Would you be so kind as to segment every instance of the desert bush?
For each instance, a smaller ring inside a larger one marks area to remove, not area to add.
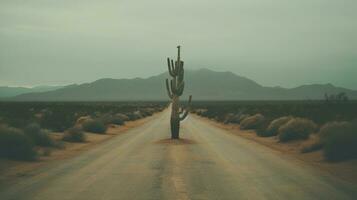
[[[73,113],[66,110],[55,110],[57,111],[49,112],[45,113],[41,119],[41,126],[48,129],[61,132],[73,126],[76,121],[76,119]]]
[[[307,139],[311,133],[312,133],[317,130],[317,125],[312,121],[308,119],[302,118],[293,118],[279,128],[278,133],[279,131],[278,135],[279,141],[284,142],[290,141],[292,140]]]
[[[76,126],[80,126],[87,121],[93,120],[91,116],[87,115],[86,116],[82,116],[77,119],[75,125]]]
[[[284,116],[292,115],[293,116],[310,119],[320,125],[330,121],[350,121],[357,118],[357,101],[352,101],[342,104],[327,104],[323,101],[233,101],[217,102],[211,101],[209,102],[193,102],[192,109],[198,111],[205,110],[204,117],[209,116],[223,116],[229,113],[233,113],[244,110],[244,114],[251,114],[260,113],[265,116],[266,119],[275,119]]]
[[[313,152],[319,150],[321,150],[323,146],[321,142],[320,138],[318,134],[312,134],[311,136],[310,134],[309,140],[307,140],[302,143],[301,152],[302,153],[306,153]]]
[[[112,119],[113,117],[113,115],[109,113],[105,113],[107,114],[102,114],[97,117],[96,119],[100,121],[106,125],[111,124]]]
[[[1,125],[0,128],[0,157],[5,158],[19,160],[34,160],[36,157],[36,152],[34,149],[34,145],[31,139],[26,135],[19,129],[17,129],[3,125]]]
[[[106,132],[107,128],[105,124],[99,120],[95,119],[96,120],[90,120],[85,122],[82,126],[83,130],[88,132],[99,133],[104,134]]]
[[[111,124],[121,125],[124,125],[124,120],[123,120],[120,118],[116,116],[112,116],[111,121],[110,120]]]
[[[73,127],[65,131],[65,132],[63,136],[62,140],[69,142],[85,142],[85,134],[81,128],[77,127]]]
[[[263,115],[261,114],[255,114],[255,115],[247,117],[242,120],[240,124],[240,128],[244,130],[245,129],[255,129],[262,125],[265,119]]]
[[[154,113],[154,110],[150,108],[145,108],[147,109],[143,109],[139,112],[145,117],[150,116]]]
[[[30,124],[24,128],[24,133],[30,137],[34,143],[35,145],[47,147],[53,146],[55,145],[54,141],[50,137],[48,131],[46,130],[41,129],[41,128],[38,124],[34,123]]]
[[[266,119],[256,128],[256,132],[257,136],[264,137],[268,137],[270,136],[268,132],[267,131],[268,125],[269,127],[270,121]]]
[[[333,122],[325,124],[319,131],[320,140],[323,147],[323,152],[325,159],[332,161],[336,161],[349,159],[353,159],[357,158],[357,126],[356,121],[350,123],[346,122]]]
[[[124,122],[121,118],[116,116],[116,115],[109,114],[105,114],[103,115],[99,118],[97,119],[99,120],[105,124],[106,125],[110,124],[123,125],[124,123]]]
[[[116,115],[115,113],[115,117],[123,121],[129,121],[129,117],[126,115],[121,113],[117,113]]]
[[[342,132],[347,129],[350,125],[350,123],[345,121],[332,121],[334,122],[329,122],[324,124],[320,129],[318,133],[319,136],[321,141],[323,141],[327,138],[332,134],[334,134]]]
[[[134,120],[140,119],[143,118],[143,117],[140,111],[136,111],[132,113],[128,113],[127,115],[131,121]]]
[[[222,121],[226,124],[231,123],[233,122],[231,122],[233,117],[234,117],[234,114],[232,113],[228,113],[224,116],[224,120]]]
[[[238,123],[242,122],[244,120],[248,117],[250,117],[250,115],[248,114],[240,114],[242,115],[238,115],[236,116],[239,122]]]
[[[239,124],[240,122],[240,121],[242,114],[227,113],[229,114],[225,115],[224,119],[224,123],[226,124],[230,123],[234,123]]]
[[[139,111],[134,111],[133,113],[134,117],[135,115],[137,119],[143,118],[142,112],[138,110]]]
[[[274,120],[270,123],[265,132],[265,135],[263,135],[267,137],[271,136],[274,136],[278,134],[278,131],[281,126],[285,124],[293,118],[294,117],[288,116],[283,116],[285,117],[281,117]]]
[[[195,113],[200,116],[204,116],[207,111],[207,109],[194,109],[194,113]]]

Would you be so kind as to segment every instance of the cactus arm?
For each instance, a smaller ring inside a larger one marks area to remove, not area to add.
[[[172,77],[176,76],[176,74],[174,72],[173,66],[170,65],[170,58],[167,58],[168,69],[169,73]]]
[[[167,78],[166,80],[166,87],[169,98],[172,99],[173,97],[173,95],[171,91],[170,90],[169,82]]]
[[[172,71],[174,75],[173,77],[177,76],[177,69],[175,65],[174,66],[174,62],[171,58],[171,65]]]
[[[187,111],[189,110],[185,110],[183,115],[180,116],[180,121],[182,121],[187,117],[189,112]]]
[[[169,69],[169,73],[172,77],[176,77],[178,75],[177,73],[176,66],[175,68],[174,63],[172,59],[170,61],[170,58],[167,58],[168,67]]]
[[[180,121],[184,120],[188,115],[191,105],[192,97],[192,95],[189,96],[188,106],[186,107],[184,112],[182,116],[180,116]]]
[[[184,108],[182,107],[180,107],[179,115],[182,115],[184,112]]]

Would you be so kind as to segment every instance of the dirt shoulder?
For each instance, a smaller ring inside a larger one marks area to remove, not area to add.
[[[313,142],[315,138],[313,137],[305,141],[296,141],[285,143],[280,143],[276,137],[261,137],[257,136],[254,130],[240,130],[239,125],[235,124],[224,124],[199,116],[195,115],[195,117],[199,118],[215,126],[226,130],[233,134],[250,140],[260,144],[268,147],[282,153],[289,155],[314,167],[328,172],[329,173],[344,180],[351,181],[349,182],[357,183],[357,160],[352,160],[340,162],[327,162],[323,157],[322,150],[308,153],[301,153],[301,149],[308,144]]]
[[[30,176],[35,169],[46,166],[51,163],[64,160],[75,156],[83,152],[95,147],[100,144],[114,137],[124,134],[129,130],[133,128],[137,127],[146,123],[157,117],[160,113],[157,113],[151,116],[141,119],[134,121],[130,121],[126,122],[124,126],[111,125],[107,130],[106,134],[98,134],[86,132],[86,142],[82,143],[76,143],[64,142],[64,147],[59,149],[55,148],[51,148],[49,156],[41,156],[35,161],[30,162],[24,161],[16,161],[12,160],[0,159],[0,184],[6,181],[12,181],[17,178],[25,176]],[[50,135],[56,140],[60,140],[63,133],[55,133],[55,132]]]

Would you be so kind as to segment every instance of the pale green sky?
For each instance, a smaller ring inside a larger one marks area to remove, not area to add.
[[[121,1],[107,0],[103,1],[91,0],[0,0],[0,85],[58,85],[87,82],[102,78],[117,78],[146,77],[166,71],[166,56],[175,56],[177,43],[183,45],[183,56],[188,69],[205,68],[222,71],[231,71],[252,79],[263,85],[272,86],[294,87],[302,84],[319,83],[329,83],[357,90],[357,0],[178,0],[131,0]]]

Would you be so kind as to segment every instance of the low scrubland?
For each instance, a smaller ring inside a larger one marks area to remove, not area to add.
[[[278,143],[287,144],[296,141],[303,141],[312,140],[308,145],[303,146],[300,152],[305,153],[322,150],[325,160],[334,161],[357,159],[357,102],[352,101],[332,104],[321,101],[270,101],[254,102],[194,102],[192,111],[198,115],[220,122],[227,124],[239,124],[240,129],[245,130],[249,129],[254,130],[258,137],[274,137]]]
[[[19,160],[35,160],[42,155],[50,155],[51,149],[64,148],[63,142],[80,143],[86,142],[86,133],[102,134],[106,134],[108,126],[123,126],[125,122],[140,119],[161,111],[168,105],[163,102],[120,102],[116,103],[106,102],[95,102],[91,103],[87,102],[83,103],[79,102],[32,102],[0,102],[0,158]],[[60,137],[53,133],[60,133]]]
[[[72,127],[64,132],[62,140],[69,142],[85,142],[86,140],[86,136],[82,128],[78,127]]]

